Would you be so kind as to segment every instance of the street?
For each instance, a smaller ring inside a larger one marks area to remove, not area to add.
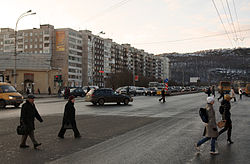
[[[71,163],[112,164],[123,163],[136,164],[141,163],[145,164],[162,163],[162,164],[171,163],[249,163],[250,158],[249,154],[250,148],[249,129],[250,123],[249,119],[250,115],[250,97],[243,96],[243,99],[236,102],[231,101],[232,108],[231,109],[233,125],[232,136],[233,144],[229,146],[226,142],[226,133],[220,136],[216,145],[220,154],[216,156],[209,155],[210,145],[209,141],[201,147],[201,153],[197,154],[194,148],[194,143],[201,139],[204,127],[198,113],[199,107],[205,107],[207,94],[201,93],[191,94],[166,97],[166,103],[158,102],[159,97],[143,96],[134,97],[134,101],[127,106],[123,105],[109,104],[102,106],[94,106],[90,103],[84,102],[84,98],[77,98],[75,105],[77,126],[83,138],[78,139],[74,139],[72,130],[67,131],[64,139],[57,138],[57,134],[60,129],[61,125],[64,107],[66,101],[62,98],[45,98],[35,100],[36,107],[45,121],[42,123],[36,121],[36,126],[35,135],[37,139],[43,145],[35,151],[29,138],[27,142],[30,148],[26,149],[20,149],[19,147],[21,136],[17,136],[16,131],[16,127],[19,123],[20,108],[16,109],[9,107],[4,110],[0,110],[0,157],[1,163]],[[222,118],[219,112],[219,103],[216,98],[214,106],[217,122]]]

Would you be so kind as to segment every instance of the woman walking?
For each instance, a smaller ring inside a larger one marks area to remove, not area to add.
[[[215,148],[215,144],[218,134],[217,127],[216,123],[215,112],[213,108],[214,101],[214,97],[208,97],[207,99],[206,112],[207,110],[208,119],[208,123],[206,123],[205,128],[204,134],[202,135],[205,135],[205,138],[202,139],[196,144],[195,145],[196,150],[200,151],[199,146],[200,146],[207,141],[211,139],[211,149],[210,154],[214,155],[218,154],[218,150],[217,152]]]
[[[221,131],[220,129],[219,135],[220,135],[226,131],[227,131],[227,141],[229,144],[233,144],[233,141],[231,140],[232,126],[231,115],[230,111],[231,107],[230,102],[231,98],[230,95],[226,95],[225,94],[224,99],[221,103],[221,105],[223,108],[223,110],[221,114],[222,114],[222,120],[226,120],[225,126]]]
[[[66,129],[73,129],[75,138],[80,138],[81,136],[77,128],[76,122],[75,119],[75,108],[74,106],[75,98],[74,96],[70,96],[66,105],[65,106],[63,120],[61,129],[58,135],[59,138],[64,138],[64,135],[66,131]]]

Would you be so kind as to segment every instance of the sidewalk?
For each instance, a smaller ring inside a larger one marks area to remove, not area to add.
[[[56,98],[59,96],[56,94],[49,95],[47,94],[32,94],[36,97],[34,98]],[[27,97],[27,94],[23,94],[24,99],[28,98]]]

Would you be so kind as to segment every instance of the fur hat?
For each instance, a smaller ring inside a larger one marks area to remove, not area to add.
[[[215,101],[214,97],[207,97],[207,103],[211,103],[211,102]]]
[[[67,99],[70,101],[76,97],[72,95]]]

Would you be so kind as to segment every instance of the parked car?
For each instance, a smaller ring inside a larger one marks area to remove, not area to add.
[[[112,89],[108,88],[102,88],[100,89],[92,90],[87,93],[86,96],[85,101],[87,102],[91,102],[95,105],[99,104],[100,106],[104,105],[104,103],[108,103],[115,102],[118,104],[123,103],[128,106],[129,102],[133,102],[133,98],[127,95],[119,94],[113,91]]]
[[[88,87],[91,89],[98,89],[100,87],[97,86],[85,86],[81,89],[83,89],[86,94],[87,94],[87,91]]]
[[[20,93],[19,94],[16,90],[12,85],[8,83],[0,82],[0,108],[5,108],[6,105],[14,105],[15,107],[19,107],[19,106],[23,101],[23,97]]]
[[[78,96],[83,97],[87,94],[86,93],[82,88],[77,88],[73,90],[70,92],[70,95],[72,95],[76,97]]]
[[[145,93],[145,88],[143,87],[136,87],[136,95],[144,95]]]

